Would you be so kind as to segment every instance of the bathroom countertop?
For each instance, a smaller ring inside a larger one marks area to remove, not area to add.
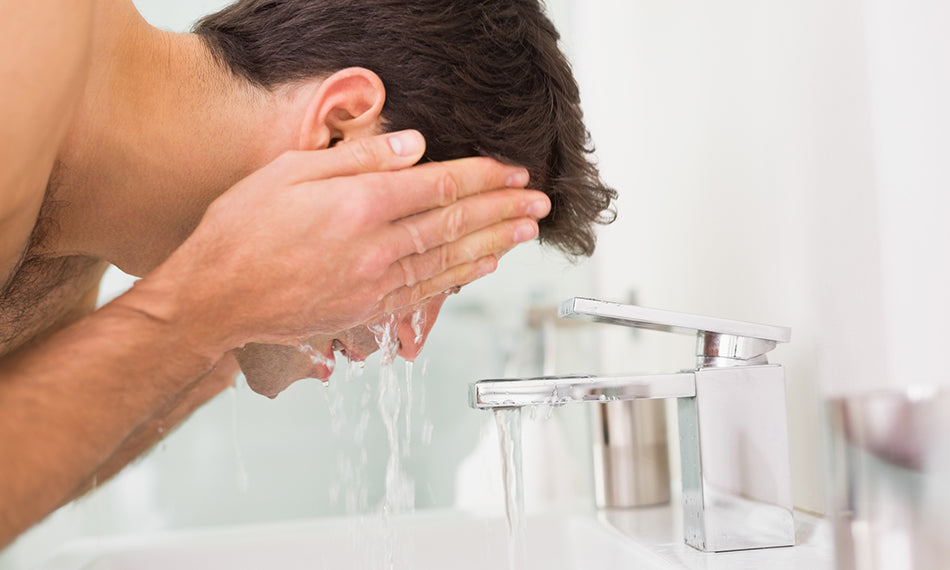
[[[796,511],[796,546],[786,547],[715,553],[702,552],[691,547],[684,542],[679,504],[639,509],[613,509],[601,511],[598,516],[606,525],[636,542],[640,548],[647,550],[655,559],[657,568],[685,568],[691,570],[760,570],[764,568],[771,570],[834,570],[834,551],[830,524],[823,518],[804,512]]]

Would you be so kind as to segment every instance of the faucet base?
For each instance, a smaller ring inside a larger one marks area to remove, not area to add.
[[[686,542],[699,550],[714,552],[788,546],[796,544],[790,474],[784,371],[779,365],[741,367],[701,369],[696,371],[696,397],[680,399],[678,407],[683,488],[684,532]]]

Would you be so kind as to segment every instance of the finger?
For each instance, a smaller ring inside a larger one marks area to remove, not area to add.
[[[311,338],[311,342],[299,346],[298,348],[310,361],[311,367],[307,376],[311,378],[317,378],[325,381],[329,379],[335,369],[336,361],[331,338],[323,336]]]
[[[413,361],[419,355],[434,324],[443,304],[449,295],[445,293],[440,293],[412,312],[408,317],[401,320],[396,331],[399,339],[399,347],[397,354],[406,360]]]
[[[381,304],[381,314],[395,313],[402,309],[413,306],[442,293],[447,290],[457,286],[463,286],[493,272],[497,267],[497,259],[493,256],[488,256],[473,262],[455,266],[433,278],[422,281],[412,286],[403,286],[395,289],[384,298]]]
[[[523,217],[537,220],[547,215],[551,207],[550,199],[543,193],[539,191],[510,189],[484,193],[465,199],[445,207],[432,210],[393,222],[389,231],[392,235],[386,239],[397,259],[413,253],[422,253],[443,244],[453,242],[475,231],[483,229],[504,220]]]
[[[428,280],[457,266],[472,262],[490,256],[497,260],[500,256],[519,244],[534,239],[538,234],[537,222],[530,218],[520,218],[513,220],[508,220],[469,234],[457,240],[429,250],[421,254],[414,254],[400,258],[387,269],[380,281],[387,291],[404,286],[411,287],[420,282]],[[447,289],[463,283],[451,283]]]
[[[426,143],[423,136],[418,131],[408,130],[370,137],[354,139],[327,149],[315,151],[299,151],[287,153],[283,157],[290,182],[294,183],[375,172],[390,171],[410,167],[421,159],[425,151]]]
[[[367,190],[370,203],[376,204],[377,221],[392,221],[453,203],[463,198],[491,190],[506,188],[524,188],[529,180],[528,172],[523,168],[506,165],[492,159],[483,157],[473,157],[438,163],[428,163],[384,175],[376,174],[365,175],[372,178]]]

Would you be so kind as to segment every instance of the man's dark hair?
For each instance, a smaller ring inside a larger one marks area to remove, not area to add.
[[[559,35],[538,0],[242,0],[197,22],[194,29],[210,50],[233,74],[266,89],[330,74],[348,67],[362,67],[377,73],[388,91],[383,113],[387,130],[418,129],[427,139],[427,158],[438,161],[480,155],[528,168],[532,187],[546,192],[552,201],[552,213],[540,223],[540,241],[556,246],[570,256],[591,255],[595,245],[594,223],[610,223],[615,216],[610,204],[617,192],[603,184],[589,156],[593,151],[580,108],[579,91],[570,66],[558,46]]]

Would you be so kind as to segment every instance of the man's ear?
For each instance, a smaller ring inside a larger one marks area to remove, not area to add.
[[[353,67],[341,70],[324,79],[312,96],[307,106],[300,132],[299,143],[299,150],[313,150],[327,148],[340,141],[378,134],[382,111],[385,100],[385,89],[381,80],[374,72],[364,68]]]

